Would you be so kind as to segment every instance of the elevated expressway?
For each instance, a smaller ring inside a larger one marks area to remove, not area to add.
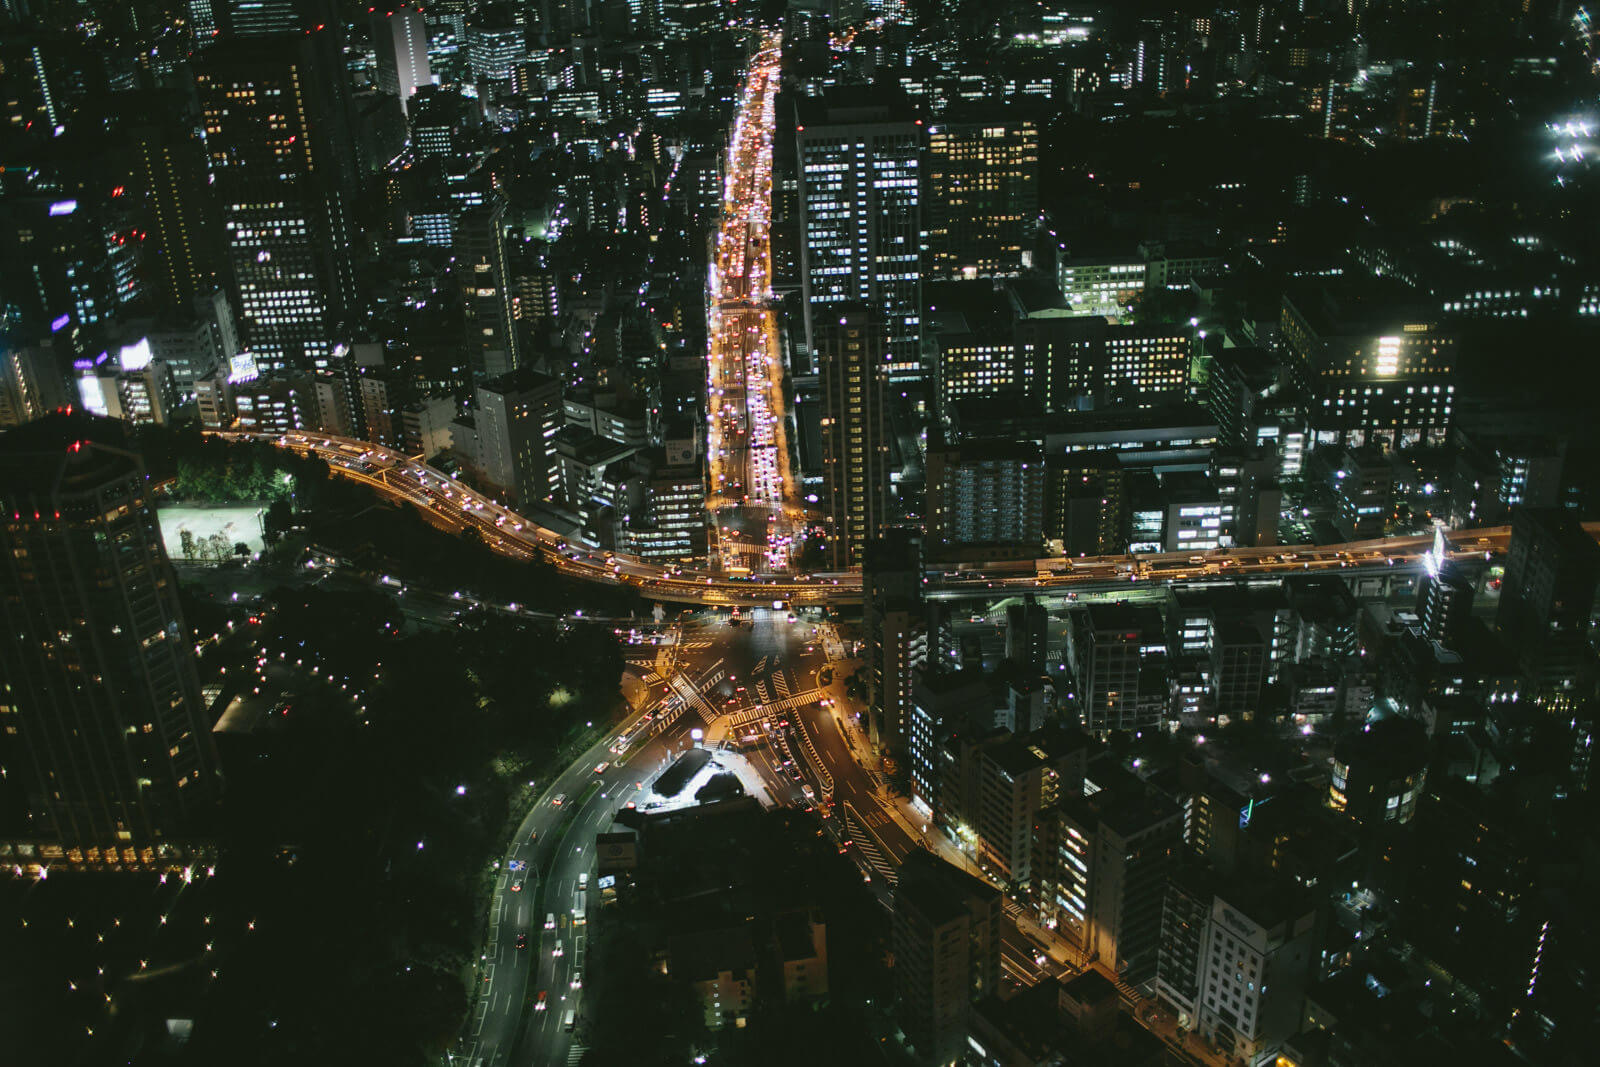
[[[604,584],[634,586],[645,596],[658,601],[709,606],[752,605],[781,600],[799,605],[844,605],[861,602],[860,573],[738,577],[607,553],[572,543],[428,465],[377,444],[322,434],[273,435],[225,432],[223,438],[264,440],[326,461],[335,474],[365,483],[390,499],[415,505],[436,526],[453,531],[474,528],[490,548],[516,559],[547,558],[563,575]],[[930,566],[925,575],[926,596],[935,600],[984,600],[1031,593],[1047,596],[1110,591],[1153,583],[1201,584],[1332,571],[1350,579],[1417,572],[1432,546],[1432,536],[1418,535],[1329,545],[1229,549],[1226,553],[1171,553]],[[1447,532],[1449,556],[1466,563],[1505,553],[1510,537],[1509,525]],[[1590,534],[1600,533],[1600,523],[1589,523]]]

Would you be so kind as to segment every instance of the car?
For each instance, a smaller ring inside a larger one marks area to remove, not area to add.
[[[574,970],[570,983],[570,988],[575,990],[582,988],[582,980],[581,971]]]
[[[558,958],[564,956],[564,947],[562,939],[558,938],[556,940],[551,954],[553,958]]]
[[[547,930],[552,930],[556,928],[556,917],[553,912],[548,914],[543,928]]]
[[[603,761],[594,767],[594,773],[598,774],[602,774],[607,770],[610,765],[608,761]]]
[[[515,942],[515,948],[522,949],[526,947],[528,942],[528,938],[526,933],[520,933],[516,935]]]
[[[559,794],[552,799],[552,805],[558,807],[562,807],[565,803],[568,795],[564,794]]]
[[[539,992],[534,1011],[547,1011],[547,1003],[548,991],[541,991]]]

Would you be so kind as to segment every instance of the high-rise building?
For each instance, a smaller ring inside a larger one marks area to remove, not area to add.
[[[944,746],[941,761],[944,765],[936,815],[941,824],[963,838],[974,841],[980,861],[995,880],[1015,890],[1031,886],[1035,877],[1035,828],[1041,811],[1082,793],[1088,738],[1074,731],[1041,730],[1020,734],[999,730],[981,737],[956,736]]]
[[[1425,726],[1417,719],[1394,716],[1366,724],[1342,737],[1335,745],[1329,791],[1330,806],[1372,830],[1408,823],[1413,817],[1426,784],[1429,749]]]
[[[1600,576],[1600,547],[1571,513],[1553,509],[1521,508],[1512,513],[1512,533],[1495,625],[1513,645],[1544,699],[1571,689],[1594,662],[1589,640]]]
[[[239,298],[239,313],[244,341],[261,369],[326,369],[336,346],[341,343],[354,298],[354,267],[343,183],[353,168],[341,95],[327,86],[329,69],[317,31],[306,35],[222,40],[206,51],[194,74],[206,128],[206,145]]]
[[[925,164],[927,254],[926,277],[965,278],[1012,276],[1031,266],[1031,246],[1038,215],[1038,127],[1029,119],[999,119],[988,122],[941,122],[930,126]]]
[[[0,829],[0,864],[31,870],[61,865],[103,869],[166,869],[182,867],[209,854],[206,837],[218,789],[216,762],[195,666],[192,637],[185,625],[142,465],[137,455],[105,442],[119,434],[102,420],[52,416],[6,434],[0,457],[0,547],[0,616],[5,624],[0,646],[0,793],[12,794],[0,807],[0,819],[19,813],[17,822]]]
[[[1049,457],[1046,463],[1046,483],[1043,507],[1043,531],[1047,539],[1060,541],[1062,550],[1067,556],[1118,554],[1125,549],[1126,496],[1124,472],[1116,454],[1109,450],[1097,450]]]
[[[68,403],[65,381],[52,344],[48,341],[34,345],[13,345],[0,341],[0,428],[20,426],[41,417]]]
[[[1052,410],[1072,410],[1086,405],[1097,406],[1111,404],[1150,408],[1181,402],[1187,396],[1193,342],[1191,329],[1185,325],[1159,324],[1112,325],[1101,317],[1040,317],[1021,320],[1018,324],[1018,345],[1024,382]]]
[[[920,540],[910,530],[894,529],[866,544],[862,559],[863,611],[868,679],[869,734],[875,746],[897,752],[905,745],[915,670],[928,660],[928,633],[926,609],[922,595],[922,552]]]
[[[1441,525],[1436,527],[1434,547],[1425,557],[1425,573],[1419,585],[1418,600],[1418,613],[1424,637],[1448,649],[1454,649],[1470,618],[1475,589],[1470,579],[1460,573],[1449,556],[1445,545],[1443,529]]]
[[[1067,656],[1073,670],[1080,721],[1084,730],[1098,735],[1115,730],[1134,730],[1157,726],[1163,714],[1167,692],[1164,664],[1166,643],[1158,611],[1122,603],[1092,605],[1076,615],[1069,630]]]
[[[154,284],[153,295],[171,311],[188,312],[198,299],[208,297],[219,285],[220,245],[217,239],[215,205],[208,183],[203,148],[190,129],[171,119],[167,99],[141,98],[142,118],[123,127],[131,144],[130,178],[144,198],[153,225],[146,243],[146,258]]]
[[[463,213],[458,221],[454,244],[466,316],[468,365],[475,380],[499,377],[520,367],[518,344],[504,234],[504,204],[497,200],[492,203]]]
[[[371,30],[376,52],[379,88],[398,97],[404,109],[418,88],[433,83],[428,56],[428,37],[426,25],[421,11],[401,6],[390,10],[379,9],[373,12],[371,18]]]
[[[1238,1063],[1257,1064],[1277,1063],[1284,1041],[1299,1031],[1306,990],[1316,971],[1319,912],[1310,894],[1291,883],[1235,879],[1219,888],[1196,874],[1170,882],[1163,913],[1163,937],[1157,986],[1161,998],[1178,1011],[1187,1024]]]
[[[562,424],[561,381],[526,368],[479,385],[476,390],[476,423],[484,478],[513,493],[521,505],[548,500],[557,493],[560,475],[554,439]]]
[[[948,446],[930,445],[926,458],[927,482],[927,528],[931,551],[978,545],[1011,545],[1035,552],[1042,543],[1046,471],[1038,446],[1029,442],[985,442]]]
[[[1401,305],[1357,291],[1347,294],[1328,290],[1282,297],[1280,328],[1293,379],[1311,403],[1311,420],[1317,444],[1361,447],[1370,444],[1386,449],[1442,445],[1449,439],[1455,395],[1454,336]]]
[[[872,309],[884,324],[889,381],[919,381],[924,375],[921,352],[921,210],[919,169],[923,127],[886,104],[846,106],[837,100],[814,110],[802,109],[797,130],[800,219],[802,234],[802,286],[808,352],[819,352],[821,330],[837,318],[842,304],[861,303]]]
[[[859,564],[867,541],[881,533],[887,523],[889,497],[887,387],[886,377],[887,343],[882,322],[860,305],[833,308],[838,320],[819,325],[816,336],[822,393],[823,473],[829,511],[828,544],[832,568],[841,569]]]
[[[1003,896],[999,890],[927,852],[914,849],[904,862],[893,896],[891,941],[895,959],[895,999],[898,1018],[908,1040],[924,1062],[944,1064],[956,1061],[965,1048],[971,1002],[998,993],[1000,974],[1000,950]]]
[[[467,47],[468,61],[473,79],[481,89],[495,85],[509,85],[517,66],[526,60],[528,52],[525,27],[516,24],[508,9],[486,5],[473,15],[467,33]]]
[[[948,738],[952,730],[965,726],[975,708],[985,708],[992,700],[982,672],[954,669],[954,664],[938,662],[936,658],[914,671],[905,750],[913,801],[927,814],[933,814],[937,794],[942,784],[938,749]]]
[[[1087,956],[1096,957],[1123,981],[1135,987],[1155,977],[1161,937],[1163,898],[1182,843],[1183,815],[1181,807],[1124,771],[1090,767],[1090,776],[1100,788],[1090,795],[1066,796],[1039,820],[1038,896],[1041,920],[1078,945]]]

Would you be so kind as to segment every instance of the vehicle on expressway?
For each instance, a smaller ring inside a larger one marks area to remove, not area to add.
[[[547,1006],[548,991],[541,990],[538,995],[534,1010],[542,1012],[547,1010]]]

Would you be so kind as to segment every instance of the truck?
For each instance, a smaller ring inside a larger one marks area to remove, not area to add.
[[[1035,564],[1037,581],[1047,581],[1071,571],[1071,564],[1069,560],[1063,557],[1037,558]]]

